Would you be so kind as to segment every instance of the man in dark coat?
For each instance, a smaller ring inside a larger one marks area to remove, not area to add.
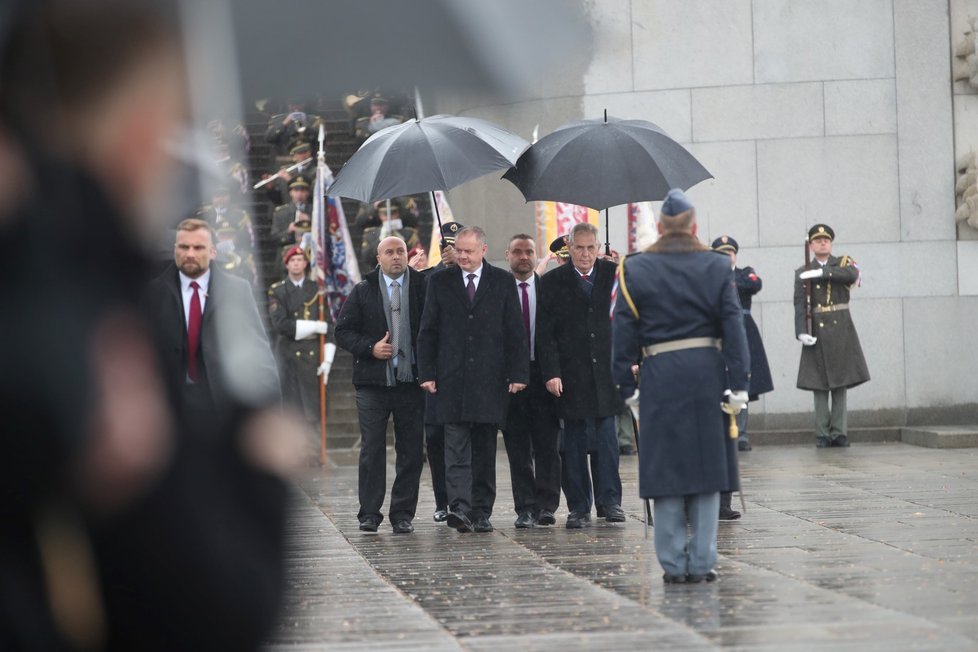
[[[529,380],[528,343],[511,274],[483,261],[487,248],[484,231],[477,227],[468,227],[457,232],[455,244],[457,266],[439,271],[429,277],[428,292],[418,340],[420,377],[425,391],[438,394],[435,419],[445,425],[446,486],[449,503],[448,524],[461,532],[492,532],[490,519],[495,498],[495,468],[496,442],[499,425],[505,421],[510,395],[524,389]]]
[[[437,394],[425,393],[425,447],[432,480],[432,485],[436,506],[432,519],[436,522],[445,522],[448,514],[448,503],[445,474],[444,424],[438,423],[435,415],[437,411]],[[456,233],[465,227],[457,222],[449,222],[441,226],[440,250],[441,260],[438,264],[423,271],[426,276],[446,268],[455,266],[455,251],[454,246]]]
[[[853,259],[847,256],[837,257],[831,255],[835,233],[827,224],[815,224],[809,231],[809,245],[815,259],[808,268],[802,267],[795,270],[794,299],[796,337],[803,345],[796,387],[814,392],[816,447],[848,447],[846,398],[848,389],[868,381],[870,376],[849,308],[850,289],[860,282],[860,272]],[[808,313],[811,317],[811,333],[808,328]],[[806,284],[810,291],[806,296]],[[829,408],[829,394],[832,400]]]
[[[639,489],[641,497],[654,499],[654,546],[667,583],[715,581],[717,519],[720,492],[737,490],[736,445],[727,435],[726,417],[719,408],[727,387],[734,391],[729,400],[737,409],[747,404],[748,352],[741,310],[729,261],[717,256],[696,239],[695,211],[681,190],[671,190],[662,206],[659,230],[662,236],[647,252],[625,258],[619,269],[619,297],[614,316],[614,371],[623,396],[633,397],[637,384],[631,368],[641,356],[640,451]]]
[[[556,397],[557,415],[563,419],[564,434],[561,446],[562,468],[562,485],[570,512],[566,524],[568,528],[589,528],[592,503],[591,480],[588,465],[588,452],[597,457],[594,502],[609,522],[624,522],[626,516],[621,508],[622,487],[619,472],[619,450],[615,418],[622,411],[623,405],[612,377],[610,304],[615,275],[615,263],[598,258],[597,230],[592,224],[575,224],[568,237],[571,264],[561,266],[543,276],[540,285],[539,321],[536,338],[541,370],[548,391]]]
[[[514,524],[516,528],[529,528],[538,525],[553,525],[560,497],[560,459],[558,447],[560,425],[554,407],[554,397],[546,390],[535,346],[530,346],[530,382],[526,390],[512,395],[503,435],[509,462],[515,508],[518,516]],[[531,235],[517,234],[510,239],[506,254],[520,302],[524,328],[531,343],[535,343],[534,335],[539,321],[541,278],[534,273],[536,262],[536,245]]]
[[[751,314],[752,297],[762,289],[762,281],[752,267],[736,267],[739,245],[735,239],[727,235],[722,235],[714,240],[710,247],[715,251],[730,256],[734,270],[736,286],[744,317],[744,323],[748,344],[751,363],[749,382],[749,401],[756,401],[761,394],[773,391],[773,383],[765,351],[758,327]],[[748,410],[746,406],[736,417],[739,434],[737,444],[739,451],[750,451],[751,447],[747,430]],[[721,520],[735,520],[741,518],[741,513],[731,507],[731,492],[722,492],[719,516]]]
[[[383,518],[381,513],[386,487],[386,435],[388,420],[393,414],[394,424],[396,476],[391,491],[389,517],[395,535],[414,532],[412,523],[416,510],[423,463],[423,428],[424,396],[418,384],[418,338],[425,298],[426,278],[408,266],[407,246],[399,237],[387,237],[379,244],[376,258],[379,265],[356,286],[342,308],[336,327],[336,342],[354,355],[353,383],[356,387],[362,445],[359,458],[360,531],[375,532]]]
[[[327,335],[329,328],[329,309],[324,309],[324,319],[319,321],[318,283],[309,279],[306,273],[309,261],[304,250],[298,245],[288,250],[282,257],[288,277],[271,285],[268,291],[268,312],[272,330],[276,336],[275,348],[278,358],[284,399],[301,412],[312,429],[319,433],[320,425],[320,393],[319,386],[322,381],[317,373],[320,361],[319,335]]]

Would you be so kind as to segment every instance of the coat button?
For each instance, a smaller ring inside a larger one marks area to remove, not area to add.
[[[471,314],[468,315],[469,319],[473,319],[475,317]]]
[[[816,289],[820,289],[821,287],[820,285],[816,284]]]
[[[597,361],[596,358],[592,358],[592,363],[595,363],[595,365]]]
[[[591,333],[590,336],[591,338],[595,338],[595,334],[593,333]]]
[[[470,363],[474,363],[474,358],[471,358],[470,356],[469,361]]]
[[[819,322],[819,326],[820,328],[824,328],[825,324],[823,322]]]
[[[298,357],[302,356],[301,355],[301,352],[298,352],[297,350],[296,355]]]

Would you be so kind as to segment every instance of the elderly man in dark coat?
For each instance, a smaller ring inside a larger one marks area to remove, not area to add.
[[[622,490],[619,469],[619,451],[615,418],[624,408],[611,374],[611,326],[609,318],[611,295],[615,277],[615,264],[597,257],[598,244],[596,227],[584,223],[575,225],[568,237],[571,264],[562,266],[542,276],[536,341],[542,376],[550,393],[556,396],[557,415],[564,420],[564,435],[561,445],[562,467],[562,485],[570,512],[566,525],[569,529],[589,527],[592,498],[588,459],[589,450],[596,461],[595,502],[602,515],[610,522],[623,522],[626,516],[620,506]]]
[[[848,256],[837,257],[830,255],[835,235],[832,228],[824,224],[816,224],[809,231],[809,245],[816,259],[808,266],[795,269],[794,298],[796,337],[803,344],[797,383],[797,388],[814,392],[817,447],[848,447],[847,428],[847,389],[868,381],[870,376],[849,308],[850,289],[860,282],[860,272],[853,259]],[[809,332],[807,314],[811,315],[811,328]],[[829,408],[829,394],[833,402]],[[811,292],[806,293],[806,284]]]
[[[477,227],[468,227],[456,233],[456,266],[436,272],[429,277],[427,294],[418,341],[419,369],[422,389],[438,396],[434,419],[445,426],[446,489],[449,502],[448,525],[460,531],[492,532],[493,528],[489,520],[495,498],[495,464],[497,432],[506,418],[510,394],[523,390],[529,380],[528,340],[523,326],[521,309],[510,273],[486,263],[483,258],[487,250],[484,231]]]
[[[659,227],[661,238],[645,253],[625,258],[619,269],[619,297],[614,316],[614,372],[623,396],[632,396],[637,386],[631,367],[642,354],[639,495],[654,499],[655,549],[667,583],[715,581],[717,517],[720,491],[737,490],[736,445],[728,436],[721,404],[726,388],[734,390],[729,402],[739,409],[746,405],[749,358],[742,316],[729,261],[715,255],[696,239],[695,211],[681,190],[671,190],[662,206]]]

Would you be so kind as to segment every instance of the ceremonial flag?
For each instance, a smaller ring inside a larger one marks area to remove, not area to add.
[[[643,250],[657,241],[658,235],[651,202],[628,203],[628,254]]]
[[[311,225],[313,274],[321,293],[325,295],[334,323],[345,300],[352,291],[354,285],[361,280],[357,262],[353,254],[352,241],[340,199],[326,196],[326,192],[333,181],[332,172],[321,156],[317,168]]]
[[[440,246],[441,234],[438,221],[437,219],[433,219],[428,255],[428,264],[430,268],[441,262]],[[440,190],[432,192],[442,224],[455,222],[453,214],[444,192]]]
[[[588,223],[598,226],[599,222],[599,211],[582,206],[563,202],[539,201],[535,203],[536,217],[536,232],[539,257],[546,257],[550,255],[549,244],[557,237],[568,233],[576,223]]]

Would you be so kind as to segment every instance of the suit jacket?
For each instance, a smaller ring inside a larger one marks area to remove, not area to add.
[[[616,266],[600,258],[594,265],[594,286],[589,298],[581,286],[580,276],[570,262],[550,271],[541,278],[536,337],[537,354],[544,381],[557,377],[562,379],[563,393],[556,401],[558,414],[564,419],[582,419],[619,415],[624,406],[612,378],[610,304]]]
[[[811,280],[812,333],[817,339],[815,346],[802,346],[797,383],[798,389],[811,390],[825,390],[854,387],[869,380],[869,372],[854,323],[848,309],[826,312],[818,312],[818,308],[825,308],[840,304],[848,304],[850,299],[850,288],[859,280],[859,271],[851,258],[830,256],[823,268],[823,277]],[[798,276],[806,270],[800,266],[795,272],[794,292],[795,334],[806,333],[806,305],[804,283]],[[817,269],[818,262],[812,262],[812,269]]]
[[[379,360],[372,355],[372,346],[383,338],[389,329],[380,292],[387,289],[381,287],[380,270],[378,266],[356,285],[344,304],[337,321],[335,335],[337,344],[354,355],[353,384],[357,386],[368,385],[387,386],[387,360]],[[422,273],[408,268],[409,282],[408,286],[411,329],[411,341],[415,359],[418,358],[417,344],[426,292],[426,279]],[[417,379],[417,363],[412,369]]]
[[[437,398],[434,423],[504,423],[508,407],[508,384],[529,382],[529,362],[528,345],[517,296],[513,289],[513,278],[509,273],[484,261],[482,275],[473,302],[469,302],[461,269],[455,266],[431,273],[418,342],[420,382],[437,381]]]
[[[277,368],[251,288],[247,282],[221,272],[212,265],[210,282],[202,316],[200,350],[204,379],[219,418],[227,418],[235,404],[262,406],[280,402],[281,396]],[[172,264],[165,272],[150,283],[145,299],[163,361],[165,378],[172,387],[179,388],[187,382],[187,331],[178,271]]]

